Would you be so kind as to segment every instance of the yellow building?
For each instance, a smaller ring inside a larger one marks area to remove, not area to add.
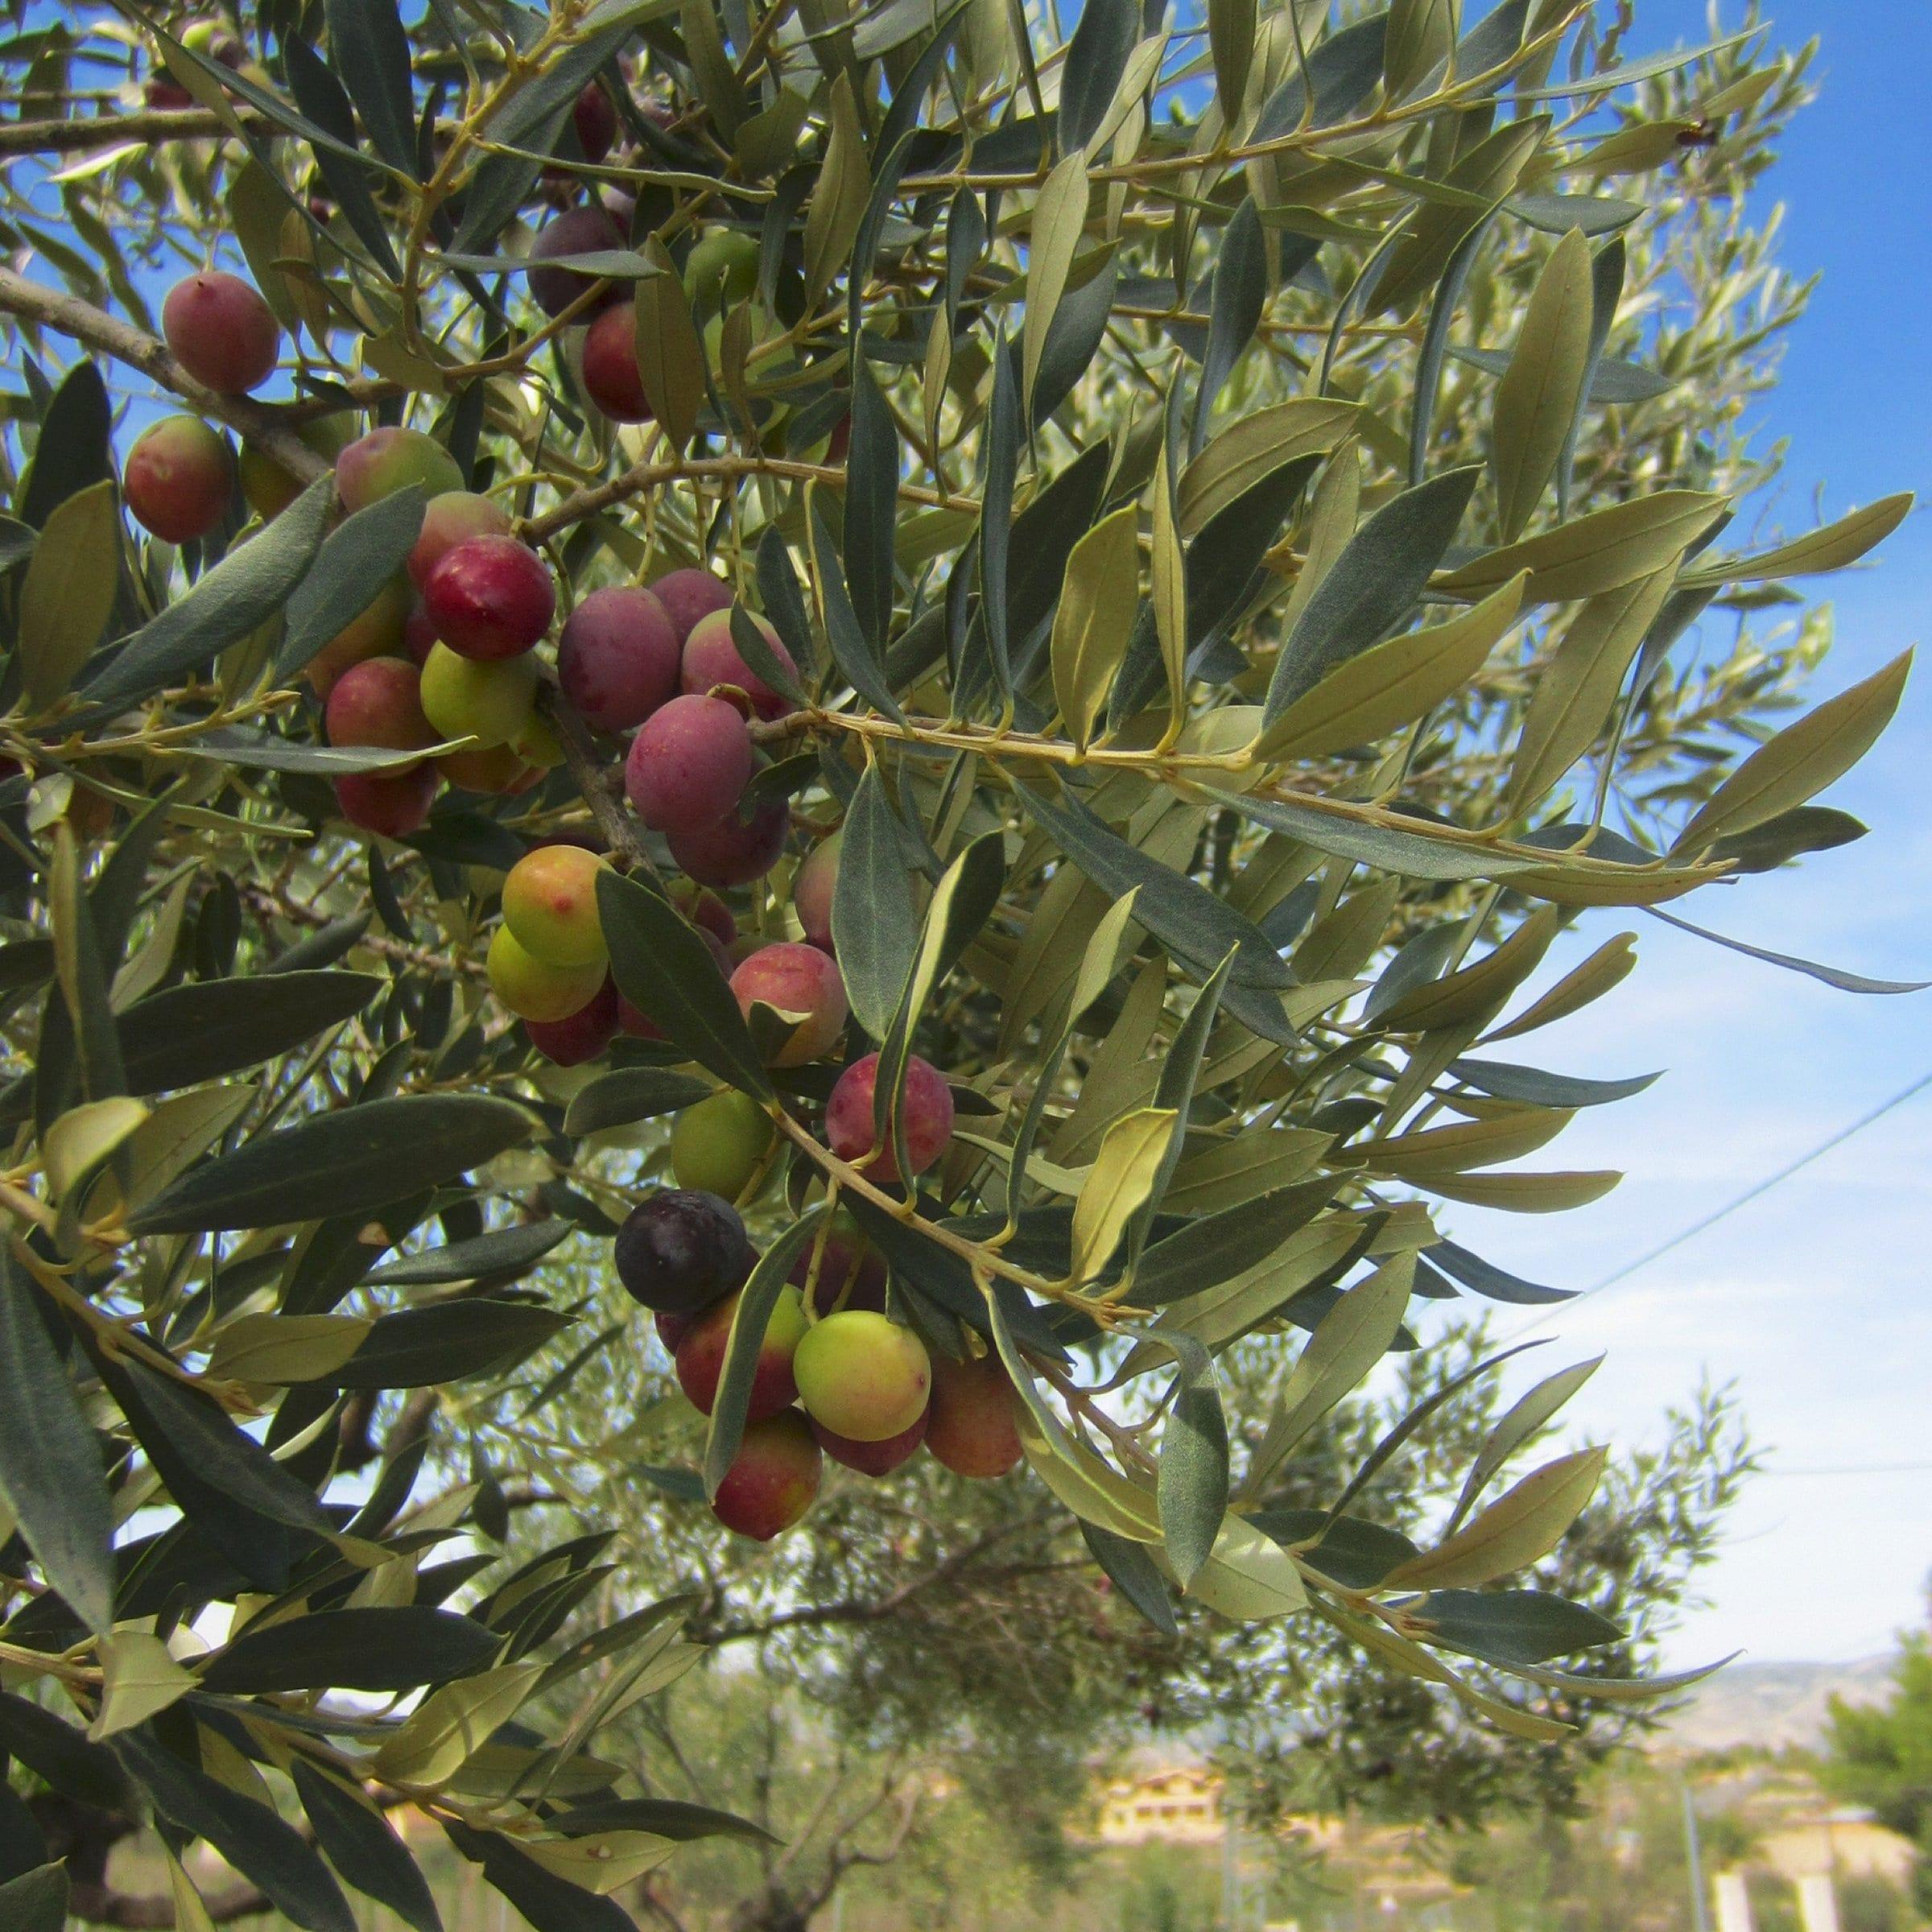
[[[1111,1781],[1100,1792],[1096,1835],[1102,1843],[1123,1845],[1163,1843],[1202,1844],[1219,1842],[1223,1834],[1220,1775],[1203,1765],[1169,1764]]]

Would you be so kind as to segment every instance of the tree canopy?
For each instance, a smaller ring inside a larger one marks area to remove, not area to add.
[[[1470,1209],[1555,1212],[1600,1198],[1616,1175],[1518,1163],[1655,1076],[1590,1080],[1518,1057],[1631,971],[1635,933],[1571,943],[1595,910],[1648,911],[1864,834],[1820,795],[1868,749],[1900,699],[1901,659],[1798,712],[1830,627],[1790,585],[1864,557],[1905,514],[1899,497],[1786,537],[1732,526],[1770,472],[1742,420],[1802,300],[1744,202],[1805,83],[1757,25],[1663,57],[1626,59],[1624,13],[1577,0],[1240,5],[902,1],[272,2],[218,18],[166,9],[15,10],[0,291],[19,374],[0,440],[0,963],[10,1163],[0,1180],[0,1746],[44,1802],[0,1832],[0,1902],[25,1924],[112,1911],[95,1852],[142,1817],[168,1847],[178,1917],[199,1911],[178,1857],[201,1839],[298,1926],[349,1932],[346,1884],[428,1930],[437,1910],[385,1810],[413,1804],[543,1932],[630,1923],[617,1897],[693,1838],[749,1830],[601,1754],[601,1742],[733,1628],[872,1629],[844,1658],[884,1699],[900,1623],[833,1614],[993,1558],[1075,1670],[1066,1591],[1104,1585],[1098,1665],[1154,1706],[1241,1715],[1284,1695],[1358,1768],[1416,1733],[1404,1790],[1512,1777],[1497,1736],[1559,1759],[1588,1716],[1674,1687],[1636,1668],[1740,1470],[1742,1445],[1708,1407],[1661,1468],[1590,1447],[1533,1454],[1591,1365],[1555,1368],[1506,1405],[1446,1303],[1557,1302],[1458,1239]],[[1902,989],[1790,960],[1857,993]]]

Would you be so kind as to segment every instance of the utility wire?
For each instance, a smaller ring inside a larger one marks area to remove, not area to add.
[[[1705,1216],[1678,1232],[1662,1243],[1603,1277],[1566,1302],[1555,1306],[1513,1333],[1544,1325],[1581,1300],[1596,1295],[1641,1270],[1763,1195],[1931,1086],[1932,1070],[1928,1071],[1856,1120]]]

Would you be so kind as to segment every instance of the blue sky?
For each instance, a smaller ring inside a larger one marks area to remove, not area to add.
[[[1671,1645],[1674,1662],[1699,1662],[1741,1645],[1759,1658],[1850,1658],[1885,1649],[1897,1629],[1922,1619],[1922,1588],[1932,1565],[1932,1091],[1714,1228],[1538,1330],[1558,1337],[1520,1380],[1607,1348],[1610,1357],[1570,1413],[1597,1440],[1655,1440],[1664,1404],[1690,1393],[1703,1372],[1735,1382],[1769,1463],[1735,1515],[1730,1542],[1707,1583],[1713,1605],[1686,1621]],[[1639,931],[1640,969],[1587,1016],[1533,1037],[1538,1063],[1589,1074],[1670,1071],[1646,1095],[1583,1114],[1538,1166],[1622,1167],[1624,1185],[1591,1210],[1546,1219],[1457,1212],[1455,1229],[1494,1258],[1542,1280],[1582,1287],[1641,1254],[1932,1068],[1932,996],[1852,997],[1682,936],[1645,917],[1598,914],[1581,923],[1584,947],[1629,927]],[[1792,337],[1781,385],[1757,412],[1761,434],[1790,442],[1779,518],[1803,528],[1817,489],[1827,514],[1932,480],[1932,386],[1923,314],[1932,140],[1923,115],[1897,109],[1899,77],[1932,64],[1932,13],[1912,0],[1784,0],[1773,9],[1781,42],[1819,37],[1819,101],[1798,122],[1765,196],[1785,205],[1783,262],[1824,280]],[[1719,931],[1881,977],[1932,979],[1932,829],[1921,806],[1932,755],[1932,664],[1923,666],[1878,750],[1827,795],[1872,826],[1870,839],[1777,876],[1701,893],[1681,910]],[[1840,688],[1922,638],[1932,576],[1932,513],[1922,508],[1884,548],[1876,568],[1810,585],[1836,605],[1839,640],[1816,695]],[[1702,0],[1648,0],[1638,9],[1647,44],[1700,43],[1711,27]]]

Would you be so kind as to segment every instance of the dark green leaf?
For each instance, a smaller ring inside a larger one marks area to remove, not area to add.
[[[1083,1536],[1100,1569],[1139,1613],[1165,1636],[1178,1637],[1179,1627],[1161,1571],[1143,1546],[1082,1519],[1079,1524]]]
[[[328,130],[329,141],[313,143],[316,166],[347,223],[365,248],[379,273],[398,280],[402,272],[382,213],[374,200],[357,138],[349,98],[330,65],[303,39],[286,31],[282,36],[283,64],[291,90],[303,111],[316,126]]]
[[[559,1832],[572,1837],[616,1831],[640,1831],[683,1843],[720,1835],[753,1842],[779,1843],[774,1834],[745,1818],[701,1805],[661,1798],[609,1800],[576,1807],[551,1821]]]
[[[48,1851],[45,1835],[27,1800],[10,1784],[0,1781],[0,1901],[5,1901],[4,1886],[37,1871],[47,1863]],[[54,1932],[58,1932],[59,1921],[56,1921]]]
[[[0,1491],[46,1576],[88,1627],[101,1636],[112,1629],[114,1619],[113,1510],[94,1435],[82,1414],[68,1373],[39,1317],[39,1296],[19,1274],[10,1252],[0,1247],[0,1385],[7,1393],[0,1405]]]
[[[345,972],[296,971],[254,978],[187,982],[140,1001],[118,1016],[117,1026],[128,1091],[142,1096],[217,1079],[287,1053],[361,1010],[388,983],[379,976]]]
[[[1599,359],[1586,398],[1593,406],[1629,405],[1657,399],[1678,386],[1677,380],[1629,361],[1611,357]],[[1507,351],[1493,351],[1458,345],[1448,352],[1457,360],[1499,376],[1508,368],[1510,357]]]
[[[1255,1513],[1248,1519],[1262,1533],[1283,1546],[1304,1544],[1319,1538],[1306,1553],[1311,1563],[1346,1588],[1371,1589],[1400,1564],[1418,1554],[1417,1546],[1408,1538],[1384,1525],[1346,1516],[1331,1521],[1327,1511],[1308,1509],[1265,1510]]]
[[[844,529],[844,574],[860,629],[874,654],[882,650],[890,621],[894,590],[894,557],[901,452],[896,425],[864,354],[854,355]]]
[[[1520,47],[1529,10],[1529,0],[1505,0],[1462,38],[1456,47],[1453,65],[1459,81],[1472,80],[1504,66],[1515,55]]]
[[[976,555],[982,598],[978,631],[986,643],[994,687],[1004,700],[1013,690],[1011,644],[1007,628],[1013,502],[1021,444],[1020,346],[995,333],[993,386],[984,436],[982,497]]]
[[[1137,1267],[1129,1300],[1137,1307],[1158,1307],[1234,1278],[1265,1262],[1291,1236],[1315,1219],[1335,1192],[1335,1183],[1325,1179],[1283,1187],[1189,1224],[1148,1249]]]
[[[1230,976],[1239,985],[1270,989],[1284,988],[1292,982],[1288,968],[1256,927],[1199,883],[1159,864],[1126,841],[1071,793],[1053,800],[1026,786],[1015,787],[1025,811],[1054,837],[1081,871],[1113,898],[1140,887],[1134,918],[1176,956],[1205,974],[1212,972],[1232,950],[1236,956]]]
[[[1110,246],[1077,260],[1051,322],[1035,375],[1030,420],[1036,429],[1051,418],[1091,365],[1111,318],[1118,287],[1117,248]],[[1016,522],[1009,548],[1010,564],[1015,576],[1024,565],[1021,529],[1027,513],[1023,510]]]
[[[183,1509],[196,1513],[180,1488],[183,1478],[203,1493],[212,1490],[275,1524],[324,1534],[332,1523],[312,1490],[208,1398],[138,1360],[126,1357],[103,1374],[150,1459]]]
[[[1343,662],[1377,642],[1408,615],[1448,549],[1480,474],[1473,466],[1444,474],[1403,492],[1378,510],[1355,535],[1317,586],[1282,647],[1263,708],[1264,730]]]
[[[8,1691],[0,1690],[0,1747],[61,1794],[85,1805],[123,1815],[132,1814],[134,1800],[120,1763],[106,1747],[92,1743],[52,1711]]]
[[[1253,595],[1266,554],[1278,541],[1294,503],[1319,459],[1311,456],[1290,460],[1259,479],[1204,524],[1187,549],[1185,572],[1190,647],[1198,646],[1236,618]],[[1161,675],[1157,654],[1153,680],[1157,686]]]
[[[371,1274],[367,1279],[377,1284],[414,1286],[457,1283],[500,1274],[522,1274],[573,1232],[570,1224],[555,1219],[535,1221],[448,1243],[407,1257]]]
[[[66,1924],[69,1897],[69,1877],[64,1864],[49,1863],[0,1885],[0,1922],[11,1932],[60,1932]]]
[[[239,768],[306,774],[329,778],[397,770],[422,762],[419,750],[386,750],[367,746],[336,746],[304,742],[247,727],[220,727],[204,732],[178,748],[182,753]]]
[[[1501,1664],[1534,1664],[1584,1649],[1621,1641],[1625,1633],[1614,1623],[1584,1605],[1539,1591],[1446,1590],[1431,1592],[1425,1597],[1397,1600],[1393,1606],[1410,1612],[1439,1640],[1488,1661]]]
[[[187,1764],[163,1747],[145,1725],[114,1740],[115,1752],[152,1796],[156,1810],[181,1831],[206,1839],[239,1873],[258,1886],[289,1919],[311,1932],[357,1932],[355,1916],[319,1855],[277,1813]]]
[[[1224,792],[1204,786],[1199,789],[1256,824],[1334,855],[1412,877],[1445,881],[1477,878],[1502,878],[1532,867],[1535,861],[1488,848],[1463,836],[1439,838],[1389,825],[1368,823],[1310,805]]]
[[[168,606],[126,642],[80,694],[91,704],[117,711],[151,696],[184,674],[201,667],[284,609],[316,555],[336,502],[333,477],[324,477],[313,484],[254,539],[230,552],[183,597]]]
[[[200,1673],[204,1690],[237,1695],[332,1689],[401,1692],[470,1674],[496,1658],[501,1639],[471,1618],[436,1608],[407,1606],[338,1608],[247,1630],[213,1656]]]
[[[390,1098],[320,1115],[266,1135],[191,1171],[142,1209],[130,1222],[133,1232],[180,1232],[279,1225],[380,1208],[481,1165],[524,1140],[531,1125],[530,1115],[509,1101],[476,1095],[439,1094]]]
[[[1177,1576],[1184,1588],[1210,1554],[1226,1513],[1229,1484],[1228,1432],[1212,1360],[1199,1340],[1177,1331],[1161,1334],[1160,1342],[1179,1358],[1174,1399],[1163,1431],[1157,1480],[1157,1494],[1165,1547]]]
[[[1744,873],[1772,870],[1795,857],[1818,851],[1834,849],[1865,836],[1869,828],[1850,814],[1833,807],[1806,805],[1794,807],[1746,831],[1716,841],[1709,856]]]
[[[1610,1103],[1631,1096],[1654,1084],[1661,1073],[1608,1081],[1563,1075],[1510,1063],[1460,1059],[1451,1063],[1447,1071],[1453,1077],[1492,1096],[1542,1106],[1568,1108]]]
[[[1071,153],[1084,148],[1106,118],[1141,30],[1139,0],[1088,0],[1080,10],[1063,67],[1057,132],[1061,152]]]
[[[391,586],[420,534],[426,498],[421,486],[412,484],[352,514],[324,542],[310,569],[288,601],[286,633],[274,670],[277,682],[287,683]]]
[[[584,1135],[679,1111],[707,1097],[715,1090],[711,1081],[665,1067],[646,1067],[620,1069],[592,1080],[573,1097],[565,1114],[564,1131],[573,1135]]]
[[[1547,1287],[1517,1278],[1451,1241],[1440,1240],[1423,1251],[1424,1259],[1484,1298],[1517,1305],[1541,1305],[1572,1298],[1573,1291]]]
[[[1557,474],[1558,517],[1565,519],[1570,515],[1574,464],[1587,410],[1620,300],[1626,270],[1626,250],[1621,237],[1616,237],[1595,254],[1591,264],[1591,314],[1584,377],[1563,447]]]
[[[442,1922],[429,1888],[408,1851],[378,1810],[355,1793],[296,1755],[290,1765],[292,1780],[320,1846],[339,1874],[359,1892],[388,1907],[417,1932],[443,1932]]]
[[[791,702],[802,708],[807,701],[794,675],[773,650],[762,631],[741,605],[732,605],[729,619],[733,640],[748,669]],[[749,803],[741,803],[741,811],[749,815],[751,807]],[[752,785],[756,786],[762,773],[755,775]]]
[[[761,1100],[771,1097],[772,1086],[735,997],[701,939],[659,894],[609,869],[598,878],[598,906],[619,992],[679,1046],[728,1083]]]
[[[793,1221],[766,1249],[738,1295],[711,1415],[704,1464],[707,1493],[714,1496],[738,1453],[766,1329],[795,1261],[813,1237],[824,1211],[816,1209]]]
[[[1213,270],[1208,336],[1197,390],[1189,454],[1198,456],[1205,444],[1212,410],[1238,359],[1252,339],[1269,297],[1266,245],[1254,199],[1245,197],[1228,224]]]
[[[486,1881],[510,1902],[538,1932],[635,1932],[634,1922],[616,1900],[587,1893],[552,1874],[526,1856],[508,1837],[443,1818],[444,1831],[465,1858],[481,1866]]]
[[[905,860],[901,827],[875,766],[867,766],[845,816],[832,908],[833,935],[851,1005],[861,1026],[874,1039],[885,1040],[900,1004],[918,945],[919,923],[911,877]]]
[[[528,1302],[465,1298],[382,1316],[348,1362],[320,1379],[329,1386],[370,1390],[432,1386],[514,1365],[571,1324],[573,1318]]]
[[[882,661],[862,628],[847,590],[841,560],[816,502],[810,507],[811,541],[828,647],[840,674],[873,708],[902,724],[905,716],[886,680]]]
[[[1311,126],[1323,127],[1344,119],[1360,105],[1381,77],[1385,60],[1388,14],[1379,11],[1331,34],[1311,52],[1302,69],[1282,85],[1265,105],[1247,138],[1257,142],[1276,139],[1295,130],[1307,114]]]
[[[1642,909],[1669,925],[1753,959],[1809,976],[1843,991],[1864,994],[1894,995],[1924,990],[1931,982],[1893,981],[1871,977],[1763,948],[1724,935],[1653,906]]]
[[[51,512],[72,495],[115,476],[111,443],[112,415],[105,386],[96,364],[84,359],[68,371],[53,394],[41,423],[34,456],[19,502],[19,517],[35,530],[43,527]]]
[[[331,54],[372,142],[390,164],[407,174],[415,171],[415,120],[409,42],[394,0],[328,0],[325,11]]]
[[[811,620],[785,541],[774,524],[767,526],[758,542],[755,565],[759,595],[766,616],[803,674],[807,672],[816,661]]]
[[[1422,485],[1426,474],[1429,444],[1443,367],[1451,346],[1450,339],[1455,314],[1472,268],[1492,225],[1494,209],[1476,221],[1451,251],[1437,287],[1417,365],[1410,426],[1409,481],[1412,487]]]

